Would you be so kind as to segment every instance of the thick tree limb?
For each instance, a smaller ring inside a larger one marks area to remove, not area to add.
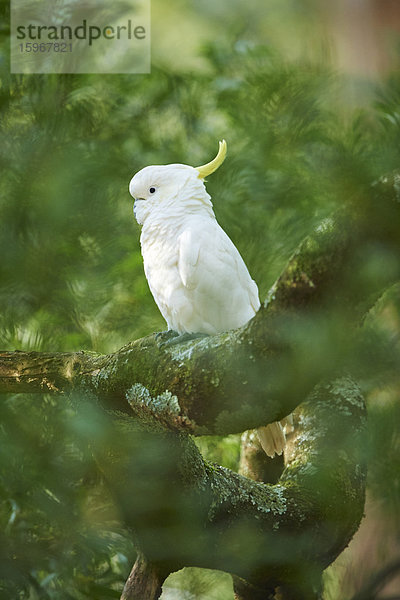
[[[71,391],[75,386],[79,386],[81,379],[95,373],[107,363],[107,357],[88,352],[26,352],[17,351],[13,352],[0,352],[0,392],[11,393],[60,393]]]
[[[117,497],[126,522],[134,526],[144,554],[162,576],[186,566],[220,569],[237,575],[268,595],[278,585],[284,586],[284,598],[310,599],[317,598],[322,570],[345,548],[357,528],[363,513],[365,486],[365,470],[362,450],[366,424],[364,402],[356,385],[346,376],[334,382],[319,385],[298,410],[296,437],[288,454],[287,467],[276,485],[256,482],[222,467],[205,462],[189,435],[170,432],[161,435],[159,431],[133,434],[128,432],[112,435],[114,458],[111,462],[102,435],[98,448],[94,448],[110,485]],[[115,462],[115,452],[118,444],[122,444],[121,458]],[[160,524],[155,535],[154,526],[156,522]]]

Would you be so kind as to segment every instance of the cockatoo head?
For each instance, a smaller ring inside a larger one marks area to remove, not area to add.
[[[204,184],[204,178],[216,170],[222,163],[226,155],[226,143],[224,139],[219,145],[219,150],[217,155],[211,162],[199,167],[192,167],[188,165],[178,164],[147,166],[134,175],[129,184],[129,192],[135,200],[134,207],[134,212],[137,222],[142,225],[148,220],[169,217],[178,217],[189,210],[198,210],[205,209],[212,212],[212,205]]]

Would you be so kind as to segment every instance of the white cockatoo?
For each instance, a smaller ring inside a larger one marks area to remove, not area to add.
[[[257,286],[251,277],[239,252],[229,237],[216,221],[210,197],[205,188],[204,179],[218,168],[225,159],[227,147],[224,139],[219,145],[219,151],[216,157],[208,164],[196,168],[182,164],[147,166],[134,175],[130,182],[129,190],[134,200],[134,213],[137,221],[142,227],[140,240],[146,278],[155,301],[167,323],[168,329],[181,335],[182,340],[189,334],[214,334],[237,328],[248,322],[255,314],[260,306]],[[258,430],[261,444],[267,455],[281,454],[285,444],[285,434],[281,423],[276,422]]]

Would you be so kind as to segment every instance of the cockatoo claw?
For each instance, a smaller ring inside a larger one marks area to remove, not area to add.
[[[165,331],[157,332],[155,335],[155,340],[159,348],[163,346],[169,341],[175,337],[180,335],[177,332],[173,330],[167,330]]]

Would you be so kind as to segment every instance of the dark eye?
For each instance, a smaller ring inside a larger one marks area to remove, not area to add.
[[[156,189],[155,187],[151,187],[150,186],[149,191],[151,194],[155,193]]]

